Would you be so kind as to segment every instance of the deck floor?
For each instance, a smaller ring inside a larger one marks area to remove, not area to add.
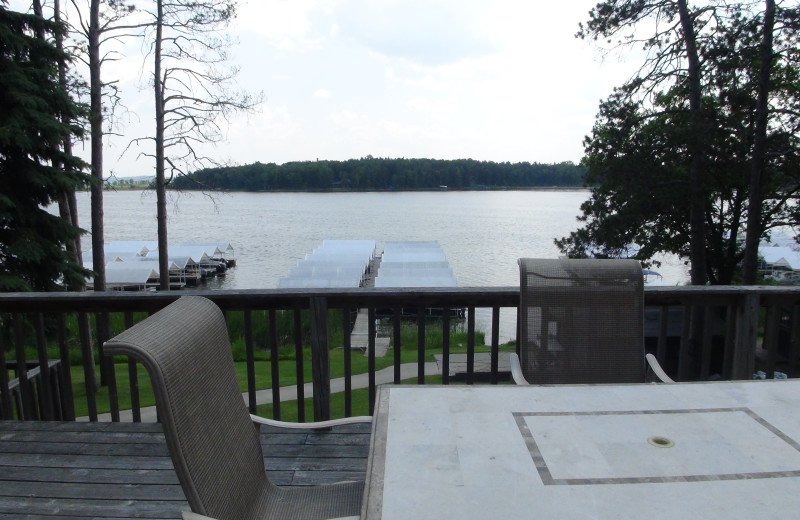
[[[182,511],[189,508],[177,480],[160,425],[156,423],[108,423],[0,421],[0,517],[5,519],[70,517],[91,518],[179,518]],[[277,485],[304,486],[348,480],[364,480],[370,441],[370,424],[359,424],[334,428],[328,431],[287,431],[262,427],[261,439],[268,476]]]

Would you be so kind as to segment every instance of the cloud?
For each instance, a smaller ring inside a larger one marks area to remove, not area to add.
[[[583,136],[590,132],[599,101],[629,77],[635,66],[609,60],[600,64],[596,47],[573,38],[578,26],[598,0],[570,0],[566,2],[545,2],[541,0],[239,0],[238,16],[228,31],[241,42],[231,50],[240,69],[237,85],[250,92],[263,91],[267,100],[258,113],[233,117],[227,142],[203,151],[215,157],[230,157],[239,163],[355,158],[370,155],[386,157],[474,158],[478,160],[555,162],[581,159]],[[109,65],[103,72],[105,81],[119,80],[124,102],[136,115],[121,130],[128,135],[107,138],[106,168],[124,176],[152,172],[152,161],[129,152],[121,161],[117,158],[131,136],[152,135],[153,114],[148,68],[142,68],[142,47],[138,41],[125,47],[126,59]],[[30,6],[22,0],[12,0],[11,5]]]
[[[404,59],[426,66],[437,66],[486,55],[496,51],[497,47],[480,25],[481,15],[489,6],[490,2],[469,0],[389,0],[378,2],[371,0],[346,0],[336,6],[335,14],[340,32],[355,43],[384,56]]]

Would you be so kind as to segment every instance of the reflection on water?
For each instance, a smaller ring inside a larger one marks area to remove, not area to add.
[[[574,191],[514,191],[362,193],[234,193],[211,198],[198,193],[174,195],[169,210],[168,234],[170,243],[230,241],[236,250],[237,267],[209,287],[227,289],[276,288],[279,278],[325,239],[369,239],[377,241],[379,250],[385,242],[403,240],[438,240],[461,286],[518,286],[517,257],[555,258],[560,254],[552,240],[576,229],[580,204],[588,198],[588,191]],[[124,191],[104,193],[105,240],[156,240],[155,195],[151,192]],[[501,313],[500,338],[505,341],[515,337],[515,312],[509,309]],[[686,280],[685,268],[676,263],[660,269],[667,283],[678,283]],[[85,229],[90,228],[89,194],[79,196],[80,221]],[[491,320],[487,310],[478,314],[478,327],[489,333]],[[84,249],[90,248],[90,237],[84,236]]]

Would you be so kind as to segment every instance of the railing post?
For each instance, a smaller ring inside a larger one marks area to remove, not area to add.
[[[7,420],[13,419],[13,411],[11,401],[11,390],[9,387],[9,381],[5,353],[5,344],[0,333],[0,419]],[[0,325],[3,325],[3,319],[0,317]]]
[[[736,313],[736,330],[732,368],[732,379],[750,379],[754,371],[754,362],[757,339],[759,312],[759,295],[756,291],[743,294]]]
[[[310,297],[311,347],[311,356],[313,383],[314,421],[328,420],[331,416],[330,395],[330,375],[328,333],[328,313],[327,300],[323,297]]]

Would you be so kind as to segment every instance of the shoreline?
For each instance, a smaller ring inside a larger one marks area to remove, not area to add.
[[[416,189],[369,189],[355,190],[349,189],[301,190],[237,190],[215,189],[176,189],[168,188],[168,192],[190,192],[213,193],[405,193],[438,192],[444,193],[453,192],[498,192],[521,191],[588,191],[590,187],[562,186],[549,186],[545,187],[509,187],[453,188],[444,189],[438,188]],[[154,188],[147,187],[127,186],[122,187],[114,186],[104,187],[104,191],[154,191]]]

